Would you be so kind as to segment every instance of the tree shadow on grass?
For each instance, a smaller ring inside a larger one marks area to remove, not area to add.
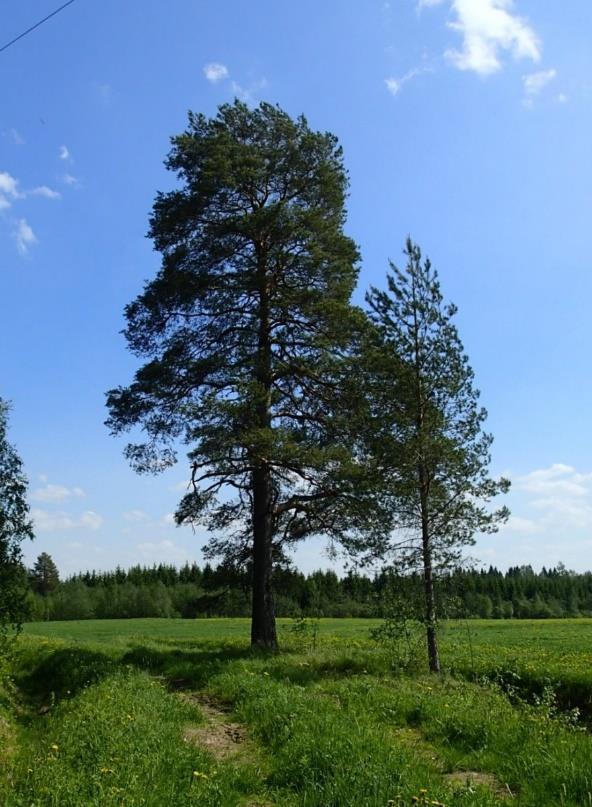
[[[19,690],[33,703],[46,703],[48,699],[54,700],[73,695],[88,686],[97,683],[117,669],[117,662],[113,657],[99,651],[81,647],[67,647],[54,650],[42,657],[38,664],[26,670],[17,671],[14,677]]]
[[[156,675],[164,677],[173,689],[200,689],[207,685],[209,679],[222,672],[227,665],[237,660],[263,657],[261,651],[253,650],[249,647],[231,644],[222,646],[195,648],[165,648],[146,645],[137,645],[128,650],[121,658],[120,665],[130,665]]]

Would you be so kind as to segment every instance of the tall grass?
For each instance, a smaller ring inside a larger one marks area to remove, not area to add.
[[[443,642],[461,674],[435,678],[424,673],[396,674],[390,654],[366,639],[358,624],[342,625],[341,636],[322,625],[315,647],[286,630],[283,652],[273,657],[251,652],[246,638],[241,638],[242,623],[229,625],[225,638],[215,638],[212,623],[180,625],[176,638],[165,638],[157,624],[151,636],[148,620],[125,638],[117,638],[117,624],[103,625],[99,644],[31,637],[20,642],[13,675],[21,696],[18,745],[0,785],[0,804],[10,807],[45,807],[209,805],[276,805],[280,807],[407,807],[414,804],[487,806],[508,803],[523,807],[584,807],[592,804],[592,735],[555,701],[551,684],[566,670],[564,659],[578,654],[575,635],[540,634],[541,642],[522,647],[510,637],[505,646],[487,644],[488,625],[477,625],[471,670],[464,670],[466,647],[451,630]],[[233,711],[226,719],[243,723],[252,737],[249,753],[221,759],[183,739],[186,728],[204,721],[198,709],[177,696],[178,689],[198,690]],[[505,670],[515,657],[544,684],[541,697],[518,686],[509,691],[504,680],[466,680],[471,675],[492,669],[496,656]],[[589,672],[579,661],[572,676],[585,695]],[[586,650],[580,633],[581,655]]]

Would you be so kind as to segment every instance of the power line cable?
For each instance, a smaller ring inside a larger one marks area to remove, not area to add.
[[[68,1],[41,20],[13,39],[1,47],[0,48],[0,53],[1,53],[8,48],[42,25],[44,23],[56,15],[68,6],[72,4],[76,0],[68,0]]]

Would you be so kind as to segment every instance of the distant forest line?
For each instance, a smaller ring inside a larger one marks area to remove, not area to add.
[[[40,591],[32,575],[27,596],[28,621],[129,618],[142,617],[189,618],[250,616],[251,606],[249,570],[239,571],[222,566],[187,564],[181,568],[162,564],[151,567],[138,566],[107,572],[86,572],[55,583],[51,591]],[[552,618],[592,616],[592,572],[578,573],[568,571],[561,565],[535,573],[530,566],[513,567],[504,573],[491,566],[488,570],[457,569],[439,579],[437,589],[443,613],[449,618]],[[275,574],[277,615],[291,617],[381,617],[391,613],[397,602],[416,603],[420,614],[422,577],[415,575],[398,575],[392,571],[384,571],[370,576],[351,571],[340,578],[334,571],[316,571],[306,575],[294,569],[278,569]]]

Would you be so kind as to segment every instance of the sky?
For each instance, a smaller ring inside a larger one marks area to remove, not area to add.
[[[483,564],[550,566],[561,561],[577,571],[592,568],[592,388],[589,303],[592,296],[590,220],[592,189],[592,4],[587,0],[542,3],[538,0],[301,0],[297,3],[194,0],[78,0],[0,55],[0,396],[13,402],[9,434],[25,464],[37,539],[24,550],[29,564],[42,551],[50,552],[64,575],[88,568],[105,569],[137,563],[200,561],[204,534],[173,526],[171,514],[187,483],[184,462],[160,477],[137,477],[121,455],[124,441],[108,436],[104,391],[129,382],[137,365],[122,338],[123,310],[157,269],[160,259],[145,236],[154,195],[175,183],[163,166],[171,136],[184,130],[188,109],[214,115],[218,105],[238,97],[253,105],[263,100],[279,104],[292,115],[304,113],[312,127],[338,135],[351,180],[347,231],[359,244],[362,257],[357,303],[370,284],[383,285],[389,259],[399,263],[407,234],[417,241],[439,272],[444,294],[458,305],[457,325],[475,373],[494,438],[491,472],[511,477],[510,520],[498,535],[479,538],[471,554]],[[0,47],[55,9],[59,0],[5,0],[0,7]],[[305,571],[330,565],[320,538],[303,543],[294,560]]]

